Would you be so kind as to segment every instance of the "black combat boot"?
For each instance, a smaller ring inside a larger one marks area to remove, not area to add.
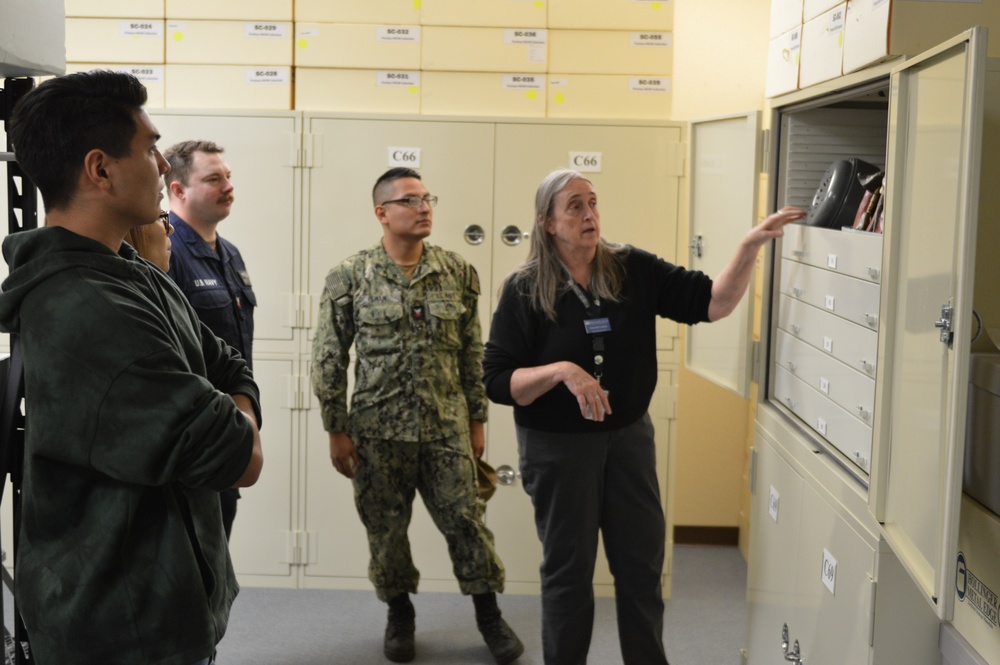
[[[498,665],[507,665],[517,659],[524,651],[523,644],[502,617],[496,601],[496,596],[493,592],[473,595],[476,613],[477,625],[491,653]]]
[[[384,655],[392,662],[408,662],[413,660],[415,656],[415,643],[414,639],[415,625],[415,610],[406,592],[388,600],[388,617],[384,639]]]

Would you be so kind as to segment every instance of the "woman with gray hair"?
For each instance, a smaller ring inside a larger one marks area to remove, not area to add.
[[[673,265],[635,247],[603,241],[594,184],[573,170],[557,170],[544,179],[536,193],[536,219],[528,259],[505,280],[485,350],[484,381],[491,401],[513,406],[523,484],[533,502],[537,530],[543,546],[542,579],[542,633],[545,664],[574,665],[586,663],[592,629],[594,606],[592,583],[600,531],[615,583],[619,638],[625,665],[665,665],[661,579],[665,549],[665,524],[656,476],[653,428],[647,411],[656,383],[655,321],[658,316],[689,324],[718,320],[731,313],[746,291],[760,246],[781,235],[783,226],[804,217],[804,211],[789,206],[770,216],[746,234],[732,260],[714,281],[704,274]]]

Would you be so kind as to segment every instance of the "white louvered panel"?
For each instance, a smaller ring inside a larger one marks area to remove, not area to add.
[[[885,160],[887,129],[884,110],[860,110],[847,114],[835,109],[818,109],[811,111],[789,115],[783,142],[784,146],[783,165],[784,173],[793,175],[786,176],[783,204],[809,208],[818,185],[829,166],[835,161],[855,157],[884,168]]]

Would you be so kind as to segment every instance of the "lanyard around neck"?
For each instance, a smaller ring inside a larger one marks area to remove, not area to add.
[[[584,322],[585,330],[591,337],[594,356],[593,360],[594,366],[593,373],[599,384],[603,375],[604,351],[604,333],[611,330],[609,321],[607,317],[601,317],[600,299],[596,297],[591,301],[577,283],[570,276],[567,283],[584,307],[586,315]]]

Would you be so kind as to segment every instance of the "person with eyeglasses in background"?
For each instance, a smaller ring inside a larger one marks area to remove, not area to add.
[[[513,663],[523,652],[523,645],[501,616],[495,595],[504,588],[504,569],[495,549],[493,535],[483,522],[485,504],[477,495],[474,459],[484,454],[487,401],[482,382],[483,347],[477,305],[481,285],[474,267],[459,255],[428,243],[437,197],[429,194],[416,170],[394,167],[379,177],[373,189],[374,214],[383,228],[380,242],[344,260],[327,274],[313,346],[312,385],[321,405],[322,424],[329,435],[330,454],[335,470],[353,481],[356,507],[368,534],[370,554],[369,576],[378,597],[389,606],[383,653],[392,662],[408,662],[415,657],[415,611],[408,594],[416,593],[420,575],[412,560],[407,533],[415,491],[419,492],[437,527],[445,537],[461,592],[473,597],[478,628],[497,664]],[[353,343],[356,352],[355,385],[347,410],[349,351]]]
[[[201,320],[218,336],[240,353],[252,371],[253,366],[252,349],[256,300],[246,264],[238,248],[217,233],[217,226],[229,216],[235,200],[231,169],[223,156],[224,148],[208,140],[189,140],[172,145],[163,152],[171,170],[163,177],[170,203],[170,222],[175,230],[174,244],[168,273],[188,298]],[[240,491],[236,488],[228,488],[219,493],[227,541],[231,537]]]
[[[125,237],[125,241],[133,247],[139,256],[151,262],[165,273],[169,270],[169,261],[171,253],[171,242],[170,238],[174,230],[170,223],[168,213],[161,212],[158,222],[136,226],[129,230]]]

